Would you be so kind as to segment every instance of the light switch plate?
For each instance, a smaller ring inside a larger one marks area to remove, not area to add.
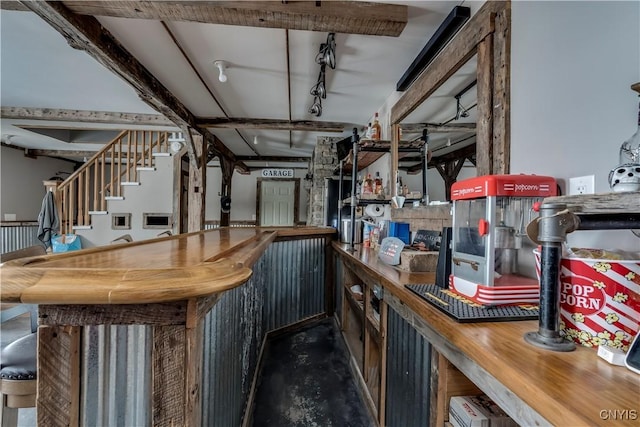
[[[589,176],[575,177],[569,179],[569,195],[590,194],[595,194],[595,175],[587,175]]]

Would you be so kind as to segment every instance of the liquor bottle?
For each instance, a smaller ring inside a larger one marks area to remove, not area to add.
[[[374,193],[377,195],[379,195],[383,194],[383,187],[382,180],[380,177],[379,172],[376,172],[375,183]]]
[[[371,173],[367,174],[367,177],[364,182],[363,187],[362,194],[365,195],[370,194],[368,195],[373,194],[373,181],[371,178]]]
[[[396,190],[395,194],[398,196],[402,196],[403,191],[402,190],[402,181],[398,170],[396,173]]]
[[[381,139],[381,126],[378,120],[378,112],[376,112],[375,115],[373,124],[371,127],[372,130],[370,139],[376,141]]]
[[[371,139],[372,131],[372,126],[369,122],[365,132],[364,137],[364,139]]]

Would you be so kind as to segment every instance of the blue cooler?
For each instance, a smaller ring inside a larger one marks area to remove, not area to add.
[[[397,222],[390,222],[389,227],[389,236],[396,237],[401,240],[408,245],[410,244],[410,232],[409,223]]]

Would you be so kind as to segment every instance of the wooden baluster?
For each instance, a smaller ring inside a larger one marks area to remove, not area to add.
[[[131,182],[131,169],[132,165],[131,164],[131,139],[130,132],[131,134],[130,130],[127,134],[127,148],[126,165],[126,180],[127,182]]]
[[[118,160],[117,169],[117,176],[116,181],[118,197],[122,195],[122,188],[120,184],[121,183],[122,171],[121,172],[122,166],[122,140],[121,137],[118,141],[117,146],[118,144],[117,155]]]
[[[106,152],[103,152],[101,158],[101,163],[100,161],[101,169],[100,186],[101,190],[100,201],[101,211],[106,211],[106,202],[105,198],[106,194],[105,190],[106,184],[105,174],[106,160]]]
[[[93,177],[94,181],[93,190],[93,197],[92,210],[96,211],[100,210],[98,202],[99,191],[98,190],[98,170],[100,163],[100,158],[97,158],[92,166],[93,168]]]
[[[83,181],[82,177],[84,172],[80,172],[76,179],[77,183],[77,201],[76,224],[79,226],[84,225],[82,221],[84,216],[83,211],[82,200],[82,196],[84,192],[83,185]]]
[[[60,227],[60,234],[64,235],[65,233],[66,235],[66,218],[68,207],[68,188],[66,185],[62,190],[61,216],[60,219],[61,222]]]
[[[148,163],[149,167],[151,167],[153,166],[152,157],[152,146],[153,148],[152,134],[153,133],[149,132],[149,140],[148,159]]]
[[[89,181],[90,173],[90,169],[86,169],[84,175],[85,179],[85,183],[84,206],[84,225],[90,225],[89,210],[90,212],[90,179]]]
[[[115,151],[114,146],[111,146],[110,151],[110,181],[109,186],[110,196],[115,196],[114,191],[114,178],[115,170],[114,172]]]
[[[74,185],[74,181],[69,182],[69,201],[68,206],[69,204],[68,217],[67,232],[71,232],[73,230],[74,220],[75,203],[76,195]]]
[[[138,138],[137,131],[134,131],[134,163],[134,178],[137,183],[138,181]]]

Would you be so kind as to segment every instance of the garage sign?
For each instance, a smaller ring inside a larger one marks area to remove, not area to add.
[[[262,169],[262,177],[267,178],[293,178],[294,176],[294,170],[292,169]]]

